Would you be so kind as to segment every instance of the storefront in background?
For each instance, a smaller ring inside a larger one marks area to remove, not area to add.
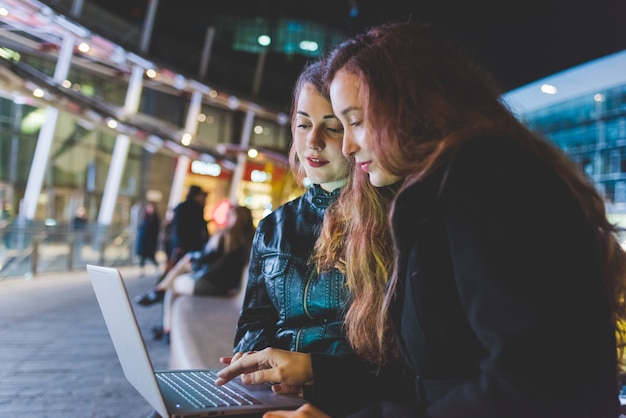
[[[248,160],[243,171],[243,177],[236,192],[236,203],[248,207],[252,212],[255,225],[269,212],[291,199],[293,195],[303,193],[296,187],[286,166],[270,161],[252,161]],[[220,226],[216,220],[215,212],[223,201],[228,201],[230,197],[233,172],[226,170],[217,164],[195,160],[190,164],[188,173],[185,180],[182,202],[189,186],[193,184],[198,185],[208,192],[205,209],[205,217],[209,222],[209,230],[212,232]]]

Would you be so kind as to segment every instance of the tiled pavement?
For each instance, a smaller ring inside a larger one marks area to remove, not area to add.
[[[41,274],[31,279],[14,278],[0,280],[0,418],[24,417],[29,418],[145,418],[151,414],[151,408],[126,380],[122,372],[86,272]],[[161,321],[161,304],[135,310],[155,370],[168,367],[169,348],[164,342],[152,340],[149,329]],[[131,296],[144,292],[156,283],[154,277],[140,277],[137,267],[120,268]]]
[[[18,278],[0,279],[0,418],[146,418],[152,414],[152,409],[125,379],[122,372],[86,272],[41,274],[29,280]],[[134,309],[155,369],[167,369],[169,361],[169,348],[163,341],[154,341],[150,335],[150,328],[161,321],[161,304]],[[155,277],[140,278],[136,267],[120,268],[130,296],[142,293],[155,284]]]

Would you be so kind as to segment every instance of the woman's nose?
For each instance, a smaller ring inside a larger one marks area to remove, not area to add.
[[[348,157],[354,154],[358,149],[358,147],[356,143],[351,137],[351,136],[344,133],[344,135],[342,145],[342,152],[344,156]]]
[[[313,129],[307,137],[307,146],[309,149],[318,150],[322,150],[325,146],[325,142],[319,130],[317,129]]]

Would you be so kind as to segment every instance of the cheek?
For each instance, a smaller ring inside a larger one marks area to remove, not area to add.
[[[336,138],[338,137],[334,137],[329,139],[326,141],[326,148],[328,153],[332,155],[336,155],[340,156],[342,155],[342,151],[343,139],[342,137]]]
[[[299,158],[302,157],[303,152],[306,148],[306,140],[304,139],[304,135],[300,134],[293,134],[292,137],[293,139],[294,147]]]
[[[343,177],[347,177],[350,173],[350,164],[348,159],[346,158],[342,158],[341,165],[340,169],[338,170],[340,173],[339,178],[343,173]]]
[[[362,129],[361,129],[356,133],[354,138],[359,147],[365,150],[370,150],[371,148],[368,140],[368,136],[366,135],[366,131]]]

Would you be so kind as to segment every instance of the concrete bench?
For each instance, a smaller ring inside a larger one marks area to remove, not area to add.
[[[172,327],[170,337],[170,349],[169,368],[174,369],[217,368],[224,367],[219,362],[219,357],[232,355],[234,334],[245,291],[247,267],[242,282],[241,290],[236,294],[224,297],[212,296],[198,296],[180,295],[176,297],[172,309]]]

